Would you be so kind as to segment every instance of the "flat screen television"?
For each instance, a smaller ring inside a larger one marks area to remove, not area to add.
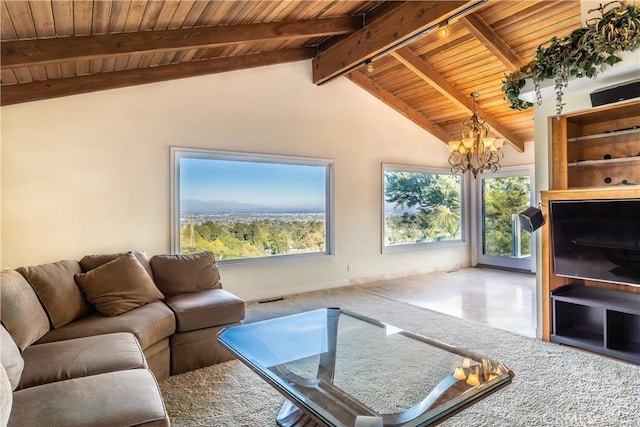
[[[550,208],[553,258],[555,275],[565,277],[610,282],[628,285],[640,286],[640,199],[625,199],[621,200],[550,201]]]

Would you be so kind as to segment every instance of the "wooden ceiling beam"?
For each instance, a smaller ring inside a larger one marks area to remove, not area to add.
[[[516,71],[523,65],[523,61],[513,49],[477,14],[470,14],[461,18],[460,20],[474,37],[484,44],[488,50],[508,67],[510,71]]]
[[[439,139],[446,143],[454,138],[441,127],[430,120],[419,112],[391,93],[377,84],[372,80],[359,71],[354,71],[346,76],[353,82],[383,102]]]
[[[238,70],[310,59],[316,54],[316,48],[303,48],[289,49],[224,58],[219,58],[146,68],[126,70],[107,73],[100,73],[77,77],[33,82],[13,85],[3,86],[0,95],[0,105],[4,106],[14,104],[105,90],[163,81]]]
[[[2,69],[81,60],[127,55],[134,53],[147,53],[186,49],[209,48],[213,47],[271,40],[287,40],[329,36],[352,33],[362,27],[362,18],[357,16],[347,16],[334,18],[307,20],[295,22],[274,22],[253,24],[218,26],[196,28],[84,36],[30,40],[4,41],[0,44]]]
[[[314,84],[321,84],[350,71],[367,60],[407,41],[455,14],[463,11],[478,1],[443,1],[437,2],[409,1],[399,5],[384,15],[317,55],[312,62],[313,80]]]
[[[471,99],[456,88],[450,83],[439,73],[406,46],[391,53],[394,58],[403,64],[418,76],[443,95],[457,106],[465,111],[472,112],[472,103]],[[476,111],[487,123],[494,131],[520,152],[524,152],[524,141],[510,131],[491,115],[477,107]]]

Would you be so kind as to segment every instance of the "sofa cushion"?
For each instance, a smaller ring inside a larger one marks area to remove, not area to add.
[[[50,327],[49,320],[33,289],[22,275],[14,270],[3,270],[0,274],[0,309],[0,319],[21,350],[36,341],[49,331]]]
[[[172,309],[176,316],[177,332],[183,332],[238,322],[244,319],[245,315],[245,305],[243,300],[232,294],[222,289],[211,289],[204,291],[170,296],[165,299],[165,303]]]
[[[6,329],[0,324],[0,361],[4,369],[13,390],[17,388],[23,371],[24,361],[16,344]]]
[[[163,294],[168,295],[172,295],[190,292],[197,292],[210,289],[221,288],[220,277],[218,269],[215,263],[214,255],[210,252],[202,252],[197,254],[185,255],[156,255],[151,258],[151,264],[156,284]]]
[[[121,253],[86,255],[79,262],[83,272],[87,272],[91,270],[127,254],[129,252],[121,252]],[[135,250],[131,251],[152,278],[153,276],[149,258],[144,251],[139,251]]]
[[[163,339],[168,337],[175,332],[175,318],[171,309],[161,302],[153,302],[145,305],[115,317],[108,317],[97,312],[62,327],[52,330],[38,341],[37,344],[48,342],[58,341],[81,337],[117,332],[129,332],[134,334],[143,350]]]
[[[156,381],[151,372],[146,369],[135,369],[89,376],[46,384],[13,392],[13,408],[8,425],[13,426],[63,426],[67,427],[102,426],[123,426],[148,425],[168,426],[169,422],[160,391]]]
[[[44,306],[53,326],[59,327],[79,318],[88,315],[93,309],[82,293],[73,276],[82,272],[80,265],[77,261],[60,261],[54,263],[18,268],[17,271],[24,276],[33,288]]]
[[[156,301],[164,297],[156,287],[153,281],[144,268],[131,252],[123,256],[82,274],[76,275],[76,280],[89,301],[94,304],[101,313],[108,316],[116,316],[148,303]]]
[[[143,353],[134,335],[130,333],[113,333],[98,336],[86,337],[29,346],[22,354],[25,367],[18,388],[21,389],[53,382],[110,372],[147,367]]]
[[[12,407],[12,398],[13,394],[12,391],[12,387],[6,372],[3,365],[0,362],[0,426],[7,426],[11,411]]]

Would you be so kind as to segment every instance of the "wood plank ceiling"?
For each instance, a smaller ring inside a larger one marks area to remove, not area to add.
[[[0,104],[6,105],[160,81],[295,61],[312,59],[313,83],[330,85],[332,79],[346,77],[443,141],[457,138],[463,121],[471,115],[471,91],[479,92],[479,115],[487,120],[494,134],[521,151],[525,141],[533,140],[532,113],[509,110],[500,90],[504,75],[533,59],[537,46],[555,36],[563,37],[581,25],[580,1],[420,1],[398,2],[368,1],[87,1],[83,0],[23,1],[4,0],[1,12],[1,71]]]

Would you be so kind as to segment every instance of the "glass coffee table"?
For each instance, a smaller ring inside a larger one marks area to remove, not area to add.
[[[509,383],[515,374],[505,365],[354,313],[336,308],[327,308],[231,327],[222,331],[217,338],[219,342],[287,398],[277,417],[277,424],[283,427],[312,425],[370,427],[395,426],[426,426],[442,420],[482,397]]]

